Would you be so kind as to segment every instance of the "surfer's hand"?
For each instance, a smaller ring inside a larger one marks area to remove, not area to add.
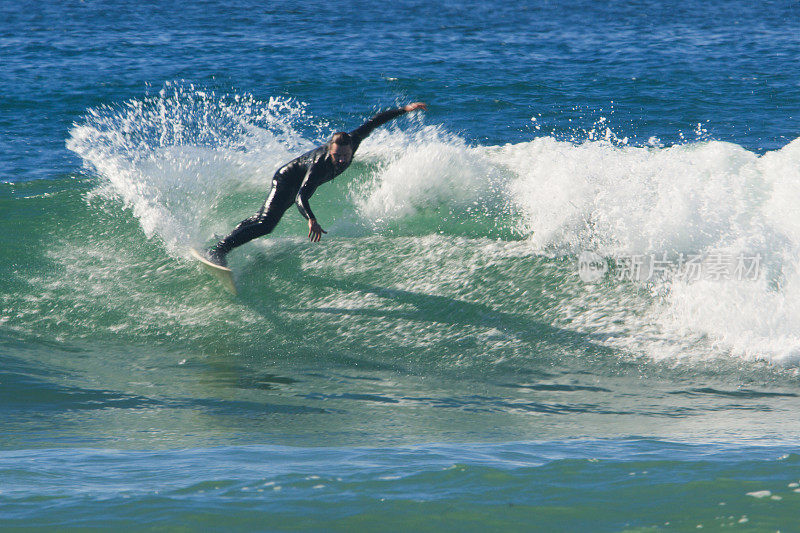
[[[403,107],[404,111],[407,112],[416,111],[414,110],[420,109],[427,110],[427,105],[423,102],[416,102],[407,105]]]
[[[320,241],[322,233],[328,233],[321,228],[315,219],[309,219],[309,232],[308,236],[312,242],[316,242]]]

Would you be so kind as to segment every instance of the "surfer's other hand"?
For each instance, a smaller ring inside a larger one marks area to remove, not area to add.
[[[327,232],[321,228],[319,224],[317,223],[315,219],[309,219],[309,232],[308,236],[312,242],[316,242],[320,241],[322,234]]]
[[[407,112],[416,111],[414,110],[420,109],[427,110],[427,105],[423,102],[414,102],[403,107],[404,111]]]

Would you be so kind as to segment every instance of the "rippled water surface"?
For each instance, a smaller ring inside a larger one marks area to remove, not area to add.
[[[6,528],[406,530],[677,531],[697,530],[793,531],[800,492],[798,457],[800,390],[800,218],[795,207],[800,196],[800,17],[796,2],[502,4],[472,3],[314,4],[111,2],[0,4],[0,368],[0,524]],[[306,242],[306,222],[291,209],[275,232],[234,251],[229,258],[240,294],[233,298],[190,259],[189,248],[206,246],[260,207],[276,168],[341,129],[352,130],[377,111],[413,101],[427,101],[429,110],[396,120],[367,138],[347,172],[319,189],[310,202],[327,234],[321,243]],[[579,264],[588,256],[605,269],[589,282]]]

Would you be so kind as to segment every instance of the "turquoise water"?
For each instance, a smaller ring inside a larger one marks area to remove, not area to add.
[[[798,523],[800,362],[800,223],[795,206],[800,194],[798,7],[790,3],[750,4],[734,2],[547,5],[419,4],[404,1],[390,7],[305,4],[276,9],[256,3],[138,4],[95,2],[0,6],[0,48],[6,75],[0,78],[0,459],[0,524],[4,529],[259,530],[391,530],[686,531],[690,530],[795,531]],[[232,298],[189,258],[188,249],[208,244],[261,206],[275,168],[341,129],[352,129],[378,109],[418,100],[429,103],[428,112],[401,118],[367,138],[349,171],[317,191],[311,202],[327,234],[321,243],[308,243],[306,222],[291,209],[273,234],[236,250],[229,258],[241,295]],[[702,256],[705,270],[696,277],[672,270],[626,278],[626,260],[633,257],[677,263]],[[579,265],[589,250],[610,270],[589,281]],[[752,275],[735,276],[736,259],[758,261]]]

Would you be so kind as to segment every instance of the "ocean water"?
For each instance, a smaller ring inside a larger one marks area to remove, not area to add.
[[[132,2],[88,1],[0,3],[0,525],[4,530],[551,531],[800,531],[800,150],[800,6],[795,2],[484,2],[390,3]],[[400,118],[367,138],[347,172],[319,189],[310,202],[327,234],[320,243],[307,242],[305,221],[291,209],[273,234],[236,250],[229,258],[241,295],[232,298],[189,258],[188,248],[206,246],[260,207],[276,168],[342,129],[353,129],[378,110],[414,101],[427,101],[429,110]]]

